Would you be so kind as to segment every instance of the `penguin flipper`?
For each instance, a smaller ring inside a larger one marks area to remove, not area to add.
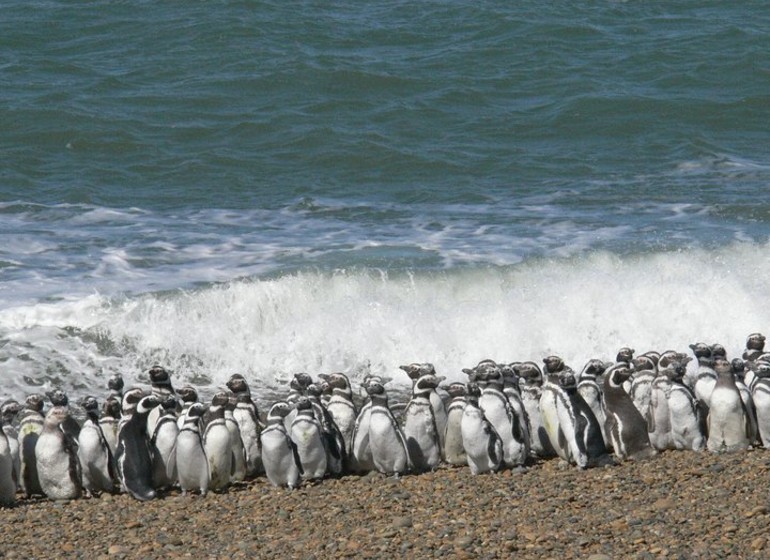
[[[177,477],[176,458],[176,453],[177,445],[175,440],[170,452],[168,461],[166,465],[166,474],[169,480],[171,480],[174,485],[176,482]]]
[[[297,466],[300,476],[304,476],[304,469],[301,461],[296,443],[287,435],[287,444],[290,448],[292,452],[294,459],[295,465]]]

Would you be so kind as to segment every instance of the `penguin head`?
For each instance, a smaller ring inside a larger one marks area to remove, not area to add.
[[[514,387],[518,387],[519,381],[518,375],[515,370],[515,366],[518,365],[518,362],[514,362],[502,365],[500,368],[504,385],[507,387],[509,386]]]
[[[53,406],[48,412],[45,417],[44,426],[50,428],[58,428],[69,416],[68,409],[64,406]]]
[[[114,373],[108,380],[107,385],[108,389],[115,392],[119,392],[123,390],[124,386],[124,381],[122,375],[119,373]]]
[[[567,374],[559,377],[559,384],[565,391],[570,392],[577,389],[577,380],[573,374]]]
[[[746,365],[744,361],[740,358],[734,358],[731,362],[731,367],[734,374],[741,379],[743,379],[746,372]]]
[[[719,357],[726,358],[727,354],[725,347],[723,345],[716,343],[717,344],[712,344],[710,348],[712,357]]]
[[[653,351],[648,351],[641,355],[646,357],[650,359],[653,363],[656,368],[658,366],[661,355],[659,352]]]
[[[636,371],[655,371],[655,363],[648,355],[643,354],[636,357],[632,360],[633,368]]]
[[[753,364],[751,368],[752,370],[758,378],[770,378],[770,362],[758,361]]]
[[[481,389],[477,383],[468,383],[466,387],[466,402],[471,405],[477,407],[479,399],[481,395]]]
[[[102,417],[111,417],[117,419],[119,419],[121,415],[121,404],[119,400],[115,398],[109,398],[104,401],[102,408]]]
[[[421,377],[425,375],[435,374],[435,369],[432,363],[410,363],[412,364],[399,366],[400,369],[406,372],[406,373],[412,381],[416,381]]]
[[[247,382],[243,375],[237,373],[232,375],[226,384],[227,388],[234,393],[249,392],[249,387]]]
[[[140,415],[148,414],[151,410],[161,404],[161,399],[153,395],[149,395],[141,398],[136,406],[136,413]]]
[[[542,372],[539,366],[535,362],[529,361],[517,363],[514,367],[515,370],[520,379],[524,381],[525,384],[530,385],[541,385],[543,379]]]
[[[62,389],[57,389],[52,391],[46,393],[46,394],[54,407],[63,406],[68,406],[68,396]]]
[[[474,369],[476,373],[475,376],[475,381],[484,384],[490,384],[499,386],[503,386],[503,373],[501,368],[495,361],[488,359],[481,361]]]
[[[273,404],[270,408],[268,412],[267,419],[268,423],[279,422],[283,422],[283,419],[292,411],[294,407],[286,401],[280,401]]]
[[[314,399],[318,399],[322,396],[323,392],[321,385],[317,383],[311,383],[306,390],[306,394],[308,398]]]
[[[227,392],[221,391],[213,395],[211,402],[211,407],[224,407],[229,403],[230,396]]]
[[[350,390],[350,383],[348,377],[342,373],[336,372],[329,374],[319,374],[320,378],[327,382],[332,389],[337,389]]]
[[[296,404],[296,408],[298,413],[307,412],[309,411],[312,415],[312,402],[307,397],[301,396],[298,400]]]
[[[616,361],[621,362],[630,363],[634,356],[635,350],[629,347],[622,347],[618,352],[616,356]]]
[[[140,400],[145,396],[145,391],[142,389],[137,387],[128,390],[123,395],[121,406],[123,414],[130,414],[135,410]]]
[[[554,355],[543,358],[544,367],[544,371],[546,374],[550,374],[559,372],[564,367],[564,363],[561,357]]]
[[[171,387],[170,372],[163,367],[156,364],[149,369],[148,372],[151,382],[154,386],[163,387]]]
[[[0,415],[2,416],[3,422],[8,423],[12,423],[17,414],[22,410],[22,406],[14,399],[9,399],[3,403],[0,407]]]
[[[428,374],[420,377],[416,382],[413,388],[413,395],[421,394],[436,389],[445,378],[437,376],[433,374]]]
[[[160,404],[165,414],[171,413],[175,413],[177,406],[177,398],[173,395],[166,395],[162,400]]]
[[[447,386],[441,386],[447,393],[451,398],[456,398],[465,396],[467,393],[467,389],[466,384],[458,382],[454,382]]]
[[[682,382],[683,379],[686,372],[686,366],[679,362],[672,362],[663,372],[671,381]]]
[[[98,402],[96,398],[92,396],[86,396],[79,403],[86,412],[90,414],[96,414],[99,408]]]
[[[177,393],[182,401],[182,402],[187,403],[193,403],[198,401],[198,392],[193,386],[188,385],[178,389]]]
[[[601,360],[597,359],[590,359],[585,365],[581,373],[581,377],[591,377],[595,378],[603,375],[610,365]]]
[[[707,358],[711,357],[712,353],[711,347],[707,344],[701,342],[699,343],[690,344],[689,347],[692,351],[695,357],[699,359],[702,358]]]
[[[44,397],[41,395],[36,393],[30,395],[26,397],[25,402],[25,408],[28,410],[38,412],[42,412],[44,405]]]
[[[731,363],[724,358],[718,357],[712,360],[713,364],[713,368],[719,376],[728,376],[733,379],[733,375]]]
[[[621,363],[614,366],[608,371],[608,380],[611,386],[616,387],[622,387],[623,383],[630,378],[633,372],[626,364],[621,362]]]
[[[658,366],[660,369],[664,369],[674,362],[678,362],[685,365],[690,362],[693,358],[686,354],[678,352],[674,350],[667,350],[661,354],[659,359]]]
[[[754,350],[763,351],[766,338],[763,334],[759,333],[751,333],[747,338],[746,344],[746,348],[750,350]]]
[[[305,392],[307,388],[313,381],[310,375],[304,372],[294,373],[294,376],[290,382],[290,388],[301,393]]]
[[[385,388],[381,383],[377,382],[370,382],[365,387],[366,393],[371,397],[383,395],[385,394]]]
[[[195,402],[190,405],[185,414],[185,422],[190,421],[196,421],[202,417],[205,414],[206,408],[204,404],[199,402]]]

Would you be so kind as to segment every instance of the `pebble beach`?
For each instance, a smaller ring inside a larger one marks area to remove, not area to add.
[[[177,490],[151,502],[140,502],[125,494],[62,502],[23,499],[0,513],[0,553],[3,558],[144,558],[538,558],[603,560],[621,558],[767,558],[770,553],[767,531],[770,524],[770,454],[760,450],[720,455],[703,452],[665,452],[649,460],[580,471],[557,459],[533,463],[524,471],[508,471],[472,477],[468,468],[443,467],[432,473],[391,478],[375,473],[365,476],[347,476],[290,490],[275,488],[263,477],[235,486],[224,493],[182,497]]]

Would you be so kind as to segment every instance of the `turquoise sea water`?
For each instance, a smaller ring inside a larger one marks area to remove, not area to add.
[[[484,357],[510,361],[558,353],[576,368],[592,357],[612,357],[620,346],[664,350],[699,341],[720,342],[736,354],[750,332],[770,330],[766,274],[770,261],[770,13],[761,2],[578,2],[550,5],[539,2],[214,2],[10,1],[3,5],[0,27],[0,357],[1,394],[18,398],[35,388],[63,387],[79,395],[97,389],[112,371],[122,371],[130,383],[148,381],[144,371],[157,360],[174,370],[178,379],[212,392],[237,370],[263,386],[275,387],[294,372],[375,371],[405,383],[398,364],[429,360],[451,380]]]

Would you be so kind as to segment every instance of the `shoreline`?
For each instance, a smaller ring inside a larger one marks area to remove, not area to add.
[[[431,473],[390,478],[377,474],[332,478],[291,491],[273,487],[264,477],[234,486],[225,493],[183,497],[175,490],[150,502],[140,502],[125,494],[57,503],[46,499],[19,500],[15,506],[1,510],[0,552],[4,558],[38,558],[55,553],[68,558],[395,558],[551,558],[566,559],[735,557],[765,559],[770,553],[767,530],[770,525],[770,453],[757,449],[745,452],[720,455],[703,452],[666,452],[648,460],[580,471],[557,459],[537,462],[524,472],[508,471],[473,477],[467,467],[443,467]]]

